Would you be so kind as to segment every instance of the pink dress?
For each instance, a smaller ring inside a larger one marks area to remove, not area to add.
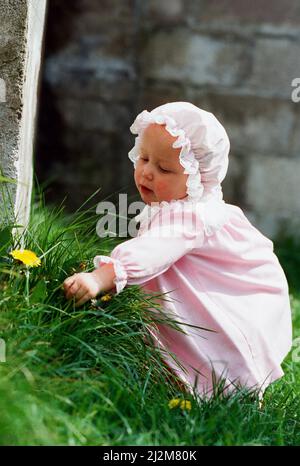
[[[202,396],[211,397],[215,380],[223,379],[225,383],[225,392],[234,390],[238,385],[258,389],[261,397],[268,384],[285,375],[280,365],[291,348],[292,340],[291,312],[286,278],[273,249],[273,243],[255,228],[247,219],[239,207],[222,202],[223,220],[212,227],[209,221],[221,202],[193,203],[180,200],[160,203],[158,208],[147,206],[137,218],[141,223],[137,236],[115,247],[110,256],[96,256],[94,260],[95,268],[113,262],[116,275],[116,294],[127,285],[141,285],[147,291],[168,293],[162,304],[164,311],[179,323],[184,332],[180,332],[167,325],[158,324],[151,332],[155,343],[163,350],[164,360],[190,390],[195,389]]]

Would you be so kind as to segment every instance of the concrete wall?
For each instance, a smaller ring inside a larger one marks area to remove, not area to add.
[[[0,215],[1,223],[6,220],[16,218],[17,223],[26,226],[28,220],[32,186],[32,163],[38,80],[40,65],[41,51],[44,23],[46,0],[2,0],[0,4],[0,75],[2,86],[2,93],[0,88],[0,167],[4,176],[14,180],[16,184],[0,183]]]
[[[300,3],[296,0],[255,0],[251,2],[244,0],[140,0],[108,1],[84,0],[72,2],[72,7],[65,8],[59,0],[51,0],[48,22],[42,98],[40,119],[37,169],[41,180],[53,179],[53,188],[49,192],[49,200],[61,200],[64,195],[69,194],[67,204],[71,210],[76,207],[100,185],[102,190],[99,200],[117,190],[132,193],[136,192],[132,178],[132,165],[126,156],[133,143],[128,128],[137,112],[144,108],[151,109],[160,104],[175,100],[186,100],[215,113],[227,129],[231,142],[231,152],[229,172],[224,184],[224,197],[227,202],[240,205],[255,224],[267,234],[273,236],[281,229],[290,229],[298,234],[300,207],[300,103],[292,101],[292,80],[300,76]]]

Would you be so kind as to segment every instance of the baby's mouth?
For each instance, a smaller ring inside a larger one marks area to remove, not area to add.
[[[153,191],[151,190],[146,187],[142,185],[140,185],[142,191],[146,193],[149,193]]]

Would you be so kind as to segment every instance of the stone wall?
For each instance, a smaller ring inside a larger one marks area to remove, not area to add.
[[[2,82],[2,90],[5,91],[2,96],[0,104],[0,168],[3,175],[17,181],[18,177],[17,171],[19,140],[19,132],[22,104],[22,87],[24,76],[24,65],[26,48],[25,37],[25,33],[27,17],[27,5],[25,0],[15,1],[6,0],[1,2],[0,13],[0,75]],[[1,224],[5,220],[13,218],[17,185],[15,184],[0,183],[0,208]]]
[[[66,3],[59,0],[50,0],[48,22],[46,34],[44,73],[40,106],[39,143],[37,150],[36,168],[40,182],[52,180],[47,199],[53,201],[61,200],[67,194],[66,204],[69,209],[75,209],[100,186],[101,191],[97,199],[101,200],[119,188],[122,192],[127,192],[132,172],[131,163],[126,156],[132,140],[128,131],[136,106],[137,66],[137,35],[138,26],[134,0],[76,0]]]
[[[2,0],[0,4],[0,174],[6,178],[10,178],[14,183],[0,182],[0,224],[15,219],[18,224],[26,226],[29,216],[32,186],[32,178],[33,172],[32,161],[39,74],[45,14],[46,0]]]
[[[240,205],[255,224],[267,234],[273,236],[282,228],[297,232],[300,209],[300,117],[300,104],[292,101],[292,80],[300,76],[300,3],[296,0],[265,1],[227,0],[138,0],[110,1],[84,0],[72,2],[72,7],[63,8],[58,0],[50,0],[39,132],[39,144],[37,152],[37,169],[40,179],[53,179],[53,185],[48,194],[49,200],[57,200],[69,193],[68,205],[70,209],[76,207],[98,187],[102,188],[99,200],[116,191],[136,193],[132,177],[132,165],[126,156],[134,141],[128,128],[137,112],[144,108],[150,110],[160,104],[175,100],[187,100],[215,114],[227,129],[231,142],[231,155],[228,175],[224,183],[224,197],[227,202]]]

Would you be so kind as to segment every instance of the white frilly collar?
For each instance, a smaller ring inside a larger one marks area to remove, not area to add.
[[[174,207],[177,208],[184,207],[184,204],[188,204],[188,208],[194,210],[200,217],[202,221],[204,230],[206,236],[210,236],[222,227],[228,220],[228,212],[227,205],[223,200],[212,197],[208,199],[194,202],[187,197],[182,199],[168,201],[164,201],[150,205],[146,204],[142,211],[133,218],[137,223],[140,222],[140,230],[146,229],[153,218],[161,209]]]

